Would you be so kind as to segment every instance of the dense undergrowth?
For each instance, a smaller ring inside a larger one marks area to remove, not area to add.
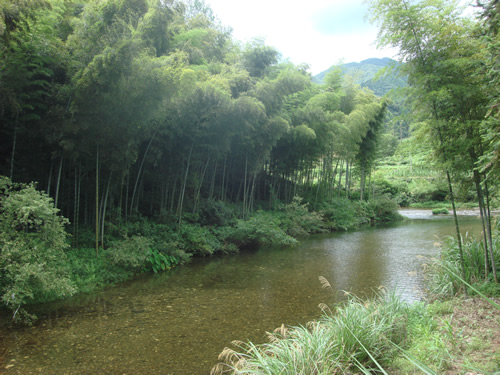
[[[497,359],[500,343],[496,338],[500,322],[500,285],[492,281],[491,268],[486,276],[484,264],[484,251],[481,242],[468,237],[463,243],[464,259],[467,269],[466,280],[461,279],[458,247],[451,237],[444,243],[440,259],[429,259],[425,271],[428,278],[428,295],[430,302],[406,303],[393,292],[383,292],[368,300],[362,300],[352,295],[332,309],[322,305],[323,313],[321,318],[304,326],[286,328],[282,326],[269,335],[269,343],[257,345],[251,343],[233,342],[233,348],[226,348],[219,357],[221,362],[212,370],[212,374],[336,374],[370,374],[374,373],[391,374],[411,374],[415,373],[436,374],[477,373],[495,373],[500,370]],[[494,241],[496,265],[500,259],[498,232]],[[465,288],[468,295],[462,294]],[[329,284],[323,279],[324,286]]]
[[[188,261],[191,257],[233,253],[245,248],[269,245],[287,246],[295,244],[303,237],[313,233],[351,229],[361,224],[398,219],[397,206],[392,200],[384,198],[363,202],[340,199],[322,203],[319,211],[311,211],[307,202],[296,196],[290,203],[274,202],[274,211],[257,210],[242,220],[238,206],[210,199],[202,203],[199,213],[186,215],[180,225],[176,216],[167,214],[160,217],[150,218],[137,216],[125,221],[112,213],[106,222],[105,230],[99,248],[95,248],[95,233],[89,228],[70,235],[65,231],[65,227],[71,231],[69,223],[54,207],[52,199],[37,190],[34,185],[14,184],[4,177],[0,181],[0,290],[1,304],[10,309],[16,322],[30,322],[36,317],[29,313],[31,305],[68,297],[76,293],[90,292],[111,283],[127,280],[135,275],[147,272],[160,272]]]

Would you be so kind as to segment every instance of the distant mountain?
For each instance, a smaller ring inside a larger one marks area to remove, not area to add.
[[[377,78],[377,73],[382,69],[393,66],[397,69],[401,64],[393,59],[387,58],[369,58],[358,63],[354,62],[340,65],[343,74],[347,74],[353,77],[355,82],[359,84],[363,87],[369,87],[377,96],[383,96],[392,89],[406,86],[407,82],[405,78],[399,76],[396,71],[392,71],[388,74],[384,74]],[[313,81],[319,83],[323,83],[326,74],[338,66],[335,65],[313,77]]]

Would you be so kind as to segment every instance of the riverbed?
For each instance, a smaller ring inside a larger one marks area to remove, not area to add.
[[[426,210],[406,210],[401,212],[407,219],[403,221],[347,232],[312,236],[293,247],[263,248],[234,255],[196,259],[189,264],[161,274],[147,275],[106,289],[91,295],[78,296],[66,301],[45,306],[40,310],[43,317],[31,328],[14,328],[9,325],[9,316],[0,318],[0,373],[19,374],[208,374],[217,361],[218,354],[234,340],[264,342],[267,332],[281,325],[295,325],[304,324],[320,315],[319,303],[332,304],[341,300],[348,291],[365,297],[382,288],[395,289],[407,302],[424,299],[424,284],[421,269],[427,258],[438,255],[440,243],[445,236],[454,235],[454,224],[450,216],[436,217]],[[480,230],[477,218],[472,214],[460,217],[463,232],[476,233]],[[324,276],[332,286],[332,290],[322,289],[318,276]]]

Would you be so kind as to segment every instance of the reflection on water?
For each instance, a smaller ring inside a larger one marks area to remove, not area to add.
[[[453,223],[451,217],[433,217],[426,211],[402,212],[412,220],[352,232],[315,236],[294,247],[266,249],[229,256],[195,260],[190,264],[163,274],[145,276],[89,296],[82,296],[47,307],[43,318],[33,328],[13,329],[8,327],[8,318],[4,316],[0,330],[0,373],[21,374],[207,374],[216,362],[218,353],[234,339],[264,342],[266,333],[282,324],[293,325],[303,324],[320,315],[318,303],[332,303],[342,298],[342,291],[350,291],[360,295],[367,295],[380,286],[397,289],[404,298],[411,301],[421,298],[422,276],[416,273],[424,260],[419,256],[433,256],[438,253],[433,244],[441,237],[453,234]],[[473,232],[479,230],[475,217],[461,218],[463,230]],[[326,276],[336,293],[321,288],[317,276]]]

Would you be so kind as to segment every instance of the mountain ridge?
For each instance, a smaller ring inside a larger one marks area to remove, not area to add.
[[[407,79],[398,74],[398,69],[402,64],[388,57],[382,58],[370,58],[357,62],[353,62],[332,66],[328,69],[314,76],[312,81],[322,84],[327,73],[339,66],[343,75],[350,75],[354,78],[354,82],[360,84],[360,86],[370,88],[377,96],[383,96],[393,89],[407,86]],[[395,66],[395,70],[379,76],[379,71],[391,66]]]

